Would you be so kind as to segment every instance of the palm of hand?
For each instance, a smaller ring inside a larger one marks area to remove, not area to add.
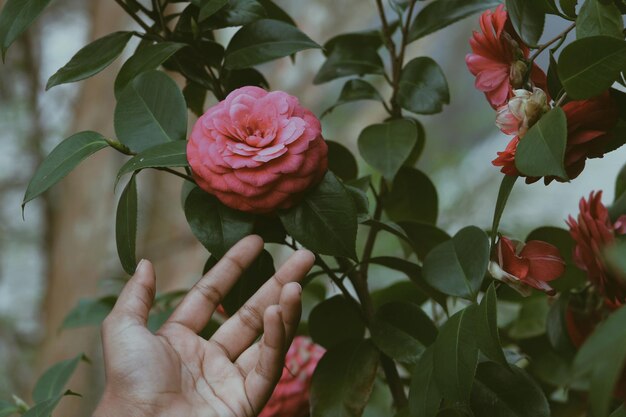
[[[300,313],[300,286],[289,282],[299,280],[310,268],[313,259],[311,253],[299,252],[235,315],[222,325],[210,340],[206,340],[196,334],[206,324],[223,294],[230,288],[241,271],[240,267],[232,268],[231,260],[237,260],[243,268],[252,261],[262,246],[258,240],[249,238],[235,246],[225,265],[218,265],[203,278],[185,298],[169,319],[155,335],[144,326],[152,299],[150,279],[141,280],[140,268],[123,293],[116,307],[103,326],[103,338],[107,378],[107,386],[102,404],[115,401],[139,407],[151,416],[253,417],[261,411],[281,373],[284,355],[293,337]],[[143,315],[128,314],[133,310],[130,303],[124,308],[124,303],[132,300],[131,295],[137,300],[136,306],[145,310]],[[263,329],[265,333],[260,343],[253,343]],[[145,276],[154,278],[151,266],[147,264],[149,270]]]

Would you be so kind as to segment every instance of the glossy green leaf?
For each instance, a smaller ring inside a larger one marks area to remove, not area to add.
[[[460,311],[451,317],[440,329],[439,335],[433,347],[434,351],[433,359],[434,363],[433,372],[436,384],[444,398],[451,401],[465,403],[469,402],[471,392],[478,360],[478,347],[475,340],[474,325],[471,321],[472,310],[476,307],[472,305]]]
[[[413,303],[401,302],[391,302],[379,308],[370,327],[372,340],[380,350],[388,356],[401,363],[413,364],[417,363],[425,348],[433,343],[437,336],[437,329],[431,320],[419,306]]]
[[[186,140],[187,114],[186,104],[182,93],[174,81],[163,72],[155,71],[140,73],[120,94],[116,108],[114,122],[117,135],[122,143],[135,152],[140,152],[159,144],[177,140]]]
[[[335,141],[327,140],[326,143],[328,146],[328,166],[331,171],[340,178],[345,181],[356,179],[358,174],[358,166],[355,158],[351,152],[343,145]]]
[[[587,277],[586,273],[579,269],[575,264],[573,257],[575,243],[569,232],[565,229],[554,227],[541,227],[534,230],[527,236],[526,241],[534,240],[538,240],[546,242],[556,246],[566,263],[566,267],[564,273],[558,278],[550,282],[550,285],[558,291],[567,291],[573,289],[581,288],[587,283]]]
[[[385,199],[385,210],[391,219],[398,222],[407,221],[411,221],[435,224],[438,217],[438,196],[436,188],[429,178],[421,171],[414,168],[406,167],[402,167],[393,182],[391,189]]]
[[[622,17],[620,11],[614,3],[600,0],[585,0],[581,8],[576,21],[576,35],[577,39],[594,36],[604,35],[614,37],[623,40],[624,37],[622,32],[624,28]]]
[[[253,68],[245,68],[247,69],[231,70],[223,69],[221,76],[222,76],[221,81],[225,89],[225,93],[227,94],[238,88],[245,86],[258,86],[267,89],[269,88],[269,84],[265,78],[260,72]]]
[[[345,83],[336,102],[322,113],[322,117],[329,113],[337,107],[341,105],[360,100],[373,100],[383,102],[383,99],[377,89],[368,82],[360,79],[352,79]]]
[[[188,108],[191,111],[198,117],[202,116],[204,113],[204,105],[206,100],[207,94],[207,89],[201,85],[191,81],[190,83],[189,80],[183,89],[183,95]]]
[[[579,0],[559,0],[559,3],[565,15],[573,19],[577,18],[576,17],[576,9],[578,1]]]
[[[344,33],[333,37],[326,42],[323,47],[326,54],[328,54],[333,51],[337,47],[343,45],[354,45],[352,46],[366,45],[370,48],[377,50],[383,46],[383,38],[381,30],[367,30],[365,31]]]
[[[541,335],[546,332],[546,319],[549,309],[547,298],[544,294],[539,295],[523,299],[518,317],[507,332],[510,338],[521,340],[533,338]]]
[[[354,305],[342,295],[337,295],[320,303],[311,311],[308,324],[309,332],[314,341],[326,348],[330,348],[352,339],[363,339],[365,330],[365,326],[356,305]]]
[[[568,331],[566,317],[570,298],[569,293],[563,293],[552,303],[547,317],[546,328],[546,334],[549,341],[554,350],[569,359],[574,355],[575,349]]]
[[[270,253],[265,250],[260,254],[253,263],[241,276],[233,287],[223,299],[222,304],[228,315],[232,316],[238,310],[274,275],[275,271],[273,259]]]
[[[384,288],[378,290],[372,291],[371,295],[374,307],[376,309],[387,303],[394,302],[405,302],[414,303],[420,305],[424,303],[429,297],[411,282],[407,280],[403,280],[390,285]]]
[[[620,308],[609,316],[606,321],[600,324],[580,348],[575,358],[573,367],[575,375],[588,375],[590,384],[589,399],[591,414],[596,417],[604,416],[608,414],[614,388],[616,383],[622,375],[622,371],[626,358],[626,329],[624,325],[626,318],[626,308]]]
[[[274,2],[271,0],[256,0],[261,4],[265,10],[268,18],[270,19],[279,20],[292,25],[296,26],[296,24],[289,14],[286,12]]]
[[[68,382],[83,356],[83,354],[79,354],[73,358],[59,362],[47,369],[38,380],[32,393],[33,400],[37,403],[62,395]]]
[[[68,174],[84,160],[96,152],[108,146],[104,137],[96,132],[86,131],[71,136],[63,141],[46,157],[33,176],[29,183],[23,199],[23,206],[46,191],[58,182]]]
[[[495,242],[499,227],[501,218],[507,203],[508,199],[518,177],[505,175],[502,180],[500,187],[494,211],[493,222],[492,220],[491,238],[492,246]]]
[[[515,366],[508,367],[492,362],[482,362],[478,367],[471,397],[471,409],[475,417],[551,417],[549,404],[540,386],[523,370]]]
[[[447,81],[443,72],[439,65],[432,59],[428,57],[418,57],[408,62],[402,71],[401,76],[399,81],[398,102],[402,108],[418,114],[433,114],[441,112],[444,104],[449,104],[450,98]]]
[[[233,245],[246,236],[252,233],[254,225],[254,216],[249,214],[232,209],[222,204],[217,198],[196,186],[189,194],[185,202],[184,210],[186,218],[194,235],[206,249],[218,258],[224,255]]]
[[[267,17],[269,17],[267,11],[259,1],[253,0],[230,0],[227,4],[205,21],[209,28],[214,29],[220,28],[246,25]]]
[[[8,48],[33,22],[48,5],[51,0],[6,0],[0,14],[0,48],[3,62]]]
[[[320,46],[295,27],[282,21],[267,19],[262,19],[243,27],[233,36],[226,50],[224,65],[227,69],[237,69],[246,68],[279,58],[284,57],[305,49],[319,48]]]
[[[424,261],[423,271],[425,280],[432,286],[445,294],[471,299],[475,299],[487,270],[490,251],[488,237],[482,230],[471,225],[461,230],[450,240],[440,244],[427,255]]]
[[[186,167],[188,164],[186,153],[187,141],[175,141],[173,142],[168,142],[149,148],[130,159],[122,166],[118,172],[116,182],[126,174],[148,168],[173,167]]]
[[[169,42],[164,42],[146,46],[140,49],[126,61],[120,70],[116,78],[114,88],[116,98],[120,99],[120,95],[129,83],[139,75],[145,72],[156,69],[173,55],[184,47],[186,44]]]
[[[497,325],[497,296],[493,282],[489,287],[481,301],[480,305],[476,310],[477,317],[476,320],[476,337],[478,346],[481,352],[488,358],[506,367],[509,366],[501,346],[500,338]]]
[[[517,146],[515,161],[516,168],[525,175],[537,177],[548,176],[556,176],[567,180],[567,175],[564,165],[564,159],[567,142],[567,120],[564,111],[558,106],[547,113],[533,126],[529,129],[527,133]]]
[[[198,20],[201,22],[214,14],[227,4],[229,3],[229,0],[209,0],[204,3],[200,9]]]
[[[411,245],[411,241],[405,232],[400,225],[390,221],[380,221],[371,219],[363,223],[366,225],[392,234],[396,236],[405,242]]]
[[[544,0],[505,0],[506,8],[510,19],[521,39],[529,45],[537,45],[540,38],[543,32],[545,23],[545,11],[543,5]]]
[[[298,205],[279,214],[282,222],[289,234],[310,250],[317,253],[329,255],[356,258],[355,246],[357,227],[357,212],[352,198],[342,183],[329,170],[320,184],[311,190]]]
[[[620,171],[617,176],[616,180],[615,189],[615,197],[613,202],[609,208],[609,213],[612,221],[616,221],[621,216],[626,214],[626,164]]]
[[[417,141],[417,129],[415,123],[409,120],[399,119],[383,123],[371,125],[365,128],[358,137],[358,147],[361,155],[366,162],[376,169],[381,172],[386,179],[392,180],[396,175],[410,154]]]
[[[311,417],[360,417],[371,394],[378,366],[379,354],[377,350],[370,341],[351,341],[328,350],[317,366],[313,376],[310,394],[311,412]]]
[[[593,97],[608,89],[618,78],[620,72],[626,70],[626,41],[607,36],[594,36],[574,41],[563,49],[560,55],[558,63],[558,74],[569,97],[573,99],[584,99]]]
[[[327,59],[314,78],[314,84],[321,84],[339,78],[352,75],[379,74],[384,74],[384,65],[376,47],[371,46],[366,43],[357,43],[337,41],[332,49],[329,53]]]
[[[119,259],[124,270],[130,275],[134,274],[137,265],[136,256],[136,247],[137,225],[138,214],[137,199],[137,188],[135,175],[133,175],[121,195],[118,203],[116,219],[116,242]]]
[[[106,317],[111,311],[117,299],[115,296],[108,296],[97,299],[81,299],[78,303],[66,316],[61,326],[62,329],[68,329],[89,326],[99,326]]]
[[[360,224],[370,219],[369,208],[369,200],[366,193],[360,189],[346,184],[345,187],[348,192],[353,200],[357,214],[357,220],[359,224]]]
[[[404,221],[399,223],[411,242],[411,246],[420,260],[424,260],[427,255],[438,245],[450,239],[450,236],[444,231],[431,224],[411,221]]]
[[[79,81],[89,78],[103,70],[111,64],[123,51],[132,36],[132,32],[127,32],[121,31],[112,33],[89,44],[77,52],[68,63],[56,72],[47,82],[46,89],[47,90],[57,85]]]
[[[547,73],[547,79],[548,91],[551,97],[558,99],[564,91],[563,87],[558,74],[558,64],[552,52],[551,51],[549,58],[549,62],[550,62]]]
[[[411,25],[409,33],[409,41],[412,41],[437,31],[464,18],[474,14],[499,5],[501,1],[495,0],[435,0],[423,8],[419,13]]]
[[[424,352],[413,370],[409,395],[409,405],[410,417],[436,417],[438,413],[442,399],[443,399],[436,382],[433,374],[434,362],[433,348],[427,348]]]

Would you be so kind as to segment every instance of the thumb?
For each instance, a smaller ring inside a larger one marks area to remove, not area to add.
[[[147,324],[148,316],[154,300],[156,289],[156,280],[153,266],[150,261],[143,259],[139,263],[133,276],[127,283],[120,294],[116,303],[110,315],[117,318],[122,318],[133,321],[137,324],[144,326]]]

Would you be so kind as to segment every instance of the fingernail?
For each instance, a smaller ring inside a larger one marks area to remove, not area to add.
[[[142,267],[146,260],[145,259],[141,259],[137,265],[136,268],[135,273],[137,273]]]

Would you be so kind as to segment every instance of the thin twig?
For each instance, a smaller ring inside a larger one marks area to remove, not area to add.
[[[160,35],[156,34],[154,34],[152,28],[146,23],[135,13],[121,0],[115,0],[116,3],[125,10],[127,14],[147,32],[145,33],[153,34],[157,36],[161,39],[164,40]]]
[[[565,37],[569,32],[575,28],[576,24],[577,23],[573,23],[562,32],[554,38],[545,43],[538,48],[529,59],[532,64],[539,54],[540,54],[546,49],[556,42]]]
[[[177,176],[193,183],[195,183],[195,182],[194,178],[188,175],[182,173],[170,168],[166,167],[155,167],[155,169],[167,172]]]

